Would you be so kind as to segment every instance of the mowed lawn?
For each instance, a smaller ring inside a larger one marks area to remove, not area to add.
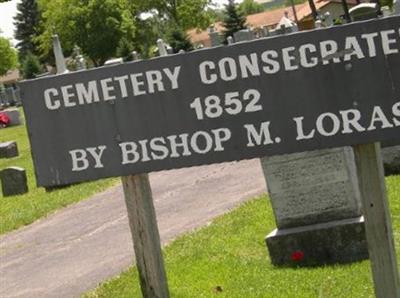
[[[173,242],[164,249],[165,263],[171,293],[171,297],[187,298],[192,297],[235,297],[239,298],[248,297],[295,298],[328,297],[359,298],[374,297],[372,279],[369,260],[348,265],[339,265],[316,268],[276,268],[271,265],[264,240],[265,235],[275,228],[272,210],[267,197],[263,196],[243,205],[237,209],[217,219],[210,225],[194,232],[183,236]],[[137,269],[133,267],[126,272],[115,278],[102,284],[94,291],[86,294],[85,297],[141,297]],[[386,178],[390,203],[398,262],[400,259],[400,175]]]
[[[29,192],[23,195],[7,197],[4,197],[0,190],[0,234],[2,234],[33,222],[38,219],[47,215],[54,210],[64,207],[74,202],[84,199],[117,183],[118,179],[110,179],[95,181],[97,182],[84,183],[47,193],[44,188],[37,188],[34,173],[29,142],[25,125],[4,128],[0,130],[0,142],[13,141],[17,141],[19,152],[19,157],[8,159],[0,159],[0,170],[12,166],[23,167],[27,172],[29,188]]]

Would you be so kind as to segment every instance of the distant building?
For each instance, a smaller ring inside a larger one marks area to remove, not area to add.
[[[289,5],[289,7],[280,8],[259,13],[247,16],[246,23],[249,28],[255,31],[260,30],[264,27],[271,29],[275,28],[285,15],[289,20],[294,21],[293,9]],[[315,5],[318,12],[322,16],[328,11],[333,19],[340,19],[344,13],[341,0],[321,0],[315,1]],[[294,6],[297,14],[299,30],[305,30],[314,28],[314,21],[312,17],[312,13],[310,8],[308,2],[300,4]],[[193,44],[199,46],[210,47],[211,43],[208,32],[207,30],[192,29],[187,32]],[[224,29],[221,22],[214,24],[215,30],[222,33]],[[348,7],[350,8],[358,4],[355,0],[347,0]],[[260,0],[256,2],[261,2],[265,0]]]
[[[13,69],[15,70],[9,70],[6,74],[6,75],[0,77],[0,84],[4,85],[6,87],[15,87],[17,82],[21,79],[20,73],[18,69]]]

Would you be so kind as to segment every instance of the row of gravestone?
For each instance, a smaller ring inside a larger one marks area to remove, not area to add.
[[[20,92],[19,88],[16,89],[12,87],[11,87],[0,90],[0,107],[17,106],[21,106],[21,101]]]
[[[28,192],[27,177],[25,169],[18,167],[9,167],[0,171],[0,177],[2,192],[4,197],[17,195],[22,194]],[[0,158],[13,158],[19,155],[17,143],[14,141],[10,141],[8,142],[0,143]]]

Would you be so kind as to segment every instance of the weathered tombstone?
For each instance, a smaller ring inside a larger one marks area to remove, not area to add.
[[[16,106],[21,106],[22,104],[22,103],[20,95],[20,90],[21,89],[18,88],[14,89],[14,94],[16,102],[15,103]]]
[[[11,86],[10,88],[6,88],[5,91],[6,100],[8,101],[8,105],[10,105],[14,106],[16,104],[17,100],[15,95],[14,90]]]
[[[393,2],[393,8],[392,6],[393,14],[393,15],[400,14],[400,0],[397,0]]]
[[[294,32],[297,32],[298,30],[297,24],[288,18],[288,14],[289,13],[285,12],[285,16],[283,16],[277,25],[275,29],[276,30],[278,31],[278,34],[282,34]]]
[[[385,175],[400,175],[400,145],[395,146],[385,147],[381,149],[382,155],[383,163],[384,165]]]
[[[368,252],[363,225],[364,221],[361,215],[361,202],[353,151],[351,147],[330,149],[262,158],[261,162],[276,221],[277,228],[266,237],[266,241],[272,263],[276,265],[319,265],[333,263],[342,263],[356,261],[368,258]],[[284,20],[285,25],[281,25],[281,32],[291,32],[291,23]],[[296,253],[302,253],[301,261],[295,257]],[[317,250],[314,244],[318,243]]]
[[[54,34],[52,38],[53,46],[53,50],[56,62],[57,74],[67,73],[68,71],[67,67],[66,66],[65,59],[63,54],[61,45],[57,34]]]
[[[221,41],[219,33],[214,26],[210,26],[212,27],[209,27],[208,32],[210,39],[211,45],[212,47],[217,46],[221,44]]]
[[[266,37],[270,36],[270,34],[269,30],[267,26],[263,26],[262,28],[263,36]]]
[[[376,18],[378,15],[379,8],[377,3],[362,3],[350,9],[349,11],[352,21],[358,21],[365,20],[373,18]]]
[[[18,167],[10,167],[5,169],[0,172],[0,178],[2,186],[2,192],[4,197],[17,195],[22,194],[28,192],[27,178],[25,169]]]
[[[315,28],[319,29],[317,28],[323,28],[323,22],[321,20],[317,20],[315,23]]]
[[[17,143],[14,141],[10,141],[8,142],[0,143],[0,158],[10,158],[15,157],[19,155],[18,150]]]
[[[262,159],[262,165],[267,184],[271,202],[275,216],[277,228],[265,238],[270,254],[271,260],[274,265],[317,265],[333,263],[342,263],[356,261],[368,258],[367,244],[365,238],[363,220],[361,216],[361,203],[353,151],[351,147],[347,147],[276,156]],[[301,251],[302,259],[295,259],[295,254]]]
[[[326,27],[329,27],[333,26],[334,22],[332,15],[331,16],[330,12],[326,12],[324,15],[324,23]]]
[[[14,126],[19,125],[22,123],[19,110],[15,108],[9,108],[1,112],[5,112],[10,119],[10,126]]]
[[[234,33],[234,40],[238,42],[238,41],[249,40],[253,39],[254,37],[253,32],[249,29],[244,29],[239,31],[238,31]]]
[[[87,67],[85,59],[81,53],[80,52],[80,48],[77,46],[75,46],[74,49],[75,59],[76,69],[79,70],[83,70],[87,69]]]

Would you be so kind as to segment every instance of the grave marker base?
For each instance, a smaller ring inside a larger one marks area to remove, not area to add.
[[[265,238],[272,264],[276,266],[316,266],[339,263],[348,263],[368,259],[368,249],[365,234],[364,217],[356,217],[358,218],[347,219],[287,229],[276,229]]]

